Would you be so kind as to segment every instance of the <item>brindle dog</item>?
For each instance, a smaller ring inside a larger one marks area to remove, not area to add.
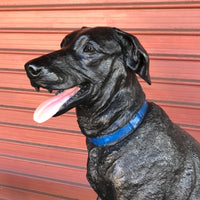
[[[57,116],[62,114],[76,106],[78,121],[81,131],[87,138],[88,154],[87,177],[89,182],[98,195],[98,200],[200,200],[200,145],[188,134],[171,121],[165,112],[156,104],[145,101],[145,95],[137,79],[136,73],[149,84],[151,84],[149,73],[149,60],[148,55],[137,39],[137,38],[127,33],[115,28],[103,27],[89,28],[83,27],[82,29],[74,31],[65,37],[61,44],[61,49],[28,62],[25,66],[27,74],[30,79],[32,86],[39,90],[40,87],[45,88],[50,91],[57,90],[59,94],[39,107],[35,115],[35,121],[42,122],[53,116]]]

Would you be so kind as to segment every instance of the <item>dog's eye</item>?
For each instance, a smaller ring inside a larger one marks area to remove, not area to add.
[[[89,43],[84,47],[84,50],[83,51],[87,53],[91,53],[95,52],[95,49],[93,45]]]

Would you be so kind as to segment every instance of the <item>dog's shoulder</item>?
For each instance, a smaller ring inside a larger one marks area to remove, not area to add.
[[[173,163],[176,159],[180,160],[184,157],[188,156],[189,159],[195,156],[200,158],[200,144],[189,134],[184,130],[178,126],[178,125],[171,121],[169,117],[163,109],[159,106],[153,103],[149,103],[149,110],[143,122],[136,132],[138,138],[143,141],[143,144],[148,147],[149,151],[154,151],[154,149],[159,149],[161,150],[158,155],[164,155],[172,158]]]
[[[200,144],[189,134],[175,123],[171,121],[171,120],[167,114],[161,107],[156,104],[151,102],[150,104],[149,102],[149,110],[146,117],[141,125],[142,128],[146,127],[145,130],[145,132],[151,134],[152,132],[160,135],[160,137],[166,137],[176,143],[181,143],[186,145],[188,147],[187,148],[192,145],[194,145],[200,152]]]

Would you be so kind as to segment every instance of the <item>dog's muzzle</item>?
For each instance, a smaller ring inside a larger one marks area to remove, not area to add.
[[[57,74],[45,67],[40,64],[34,64],[37,63],[37,58],[35,62],[35,60],[31,61],[25,65],[25,68],[28,76],[31,82],[31,84],[38,92],[40,89],[40,87],[47,89],[51,94],[53,90],[57,90],[56,95],[47,100],[40,104],[36,110],[35,110],[33,118],[35,122],[41,123],[45,122],[53,116],[58,116],[66,112],[70,109],[74,107],[85,99],[90,93],[90,85],[86,83],[71,82],[68,84],[67,82],[63,82],[61,77],[57,75]]]

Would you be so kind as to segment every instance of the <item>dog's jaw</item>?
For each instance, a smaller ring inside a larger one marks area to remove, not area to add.
[[[41,103],[37,108],[34,113],[33,120],[39,123],[42,123],[53,117],[61,115],[69,110],[79,104],[90,96],[90,92],[92,87],[90,87],[88,83],[83,85],[79,85],[71,87],[67,89],[59,89],[54,96]],[[45,88],[51,93],[52,93],[52,89]],[[37,87],[36,90],[39,90],[39,87]]]

